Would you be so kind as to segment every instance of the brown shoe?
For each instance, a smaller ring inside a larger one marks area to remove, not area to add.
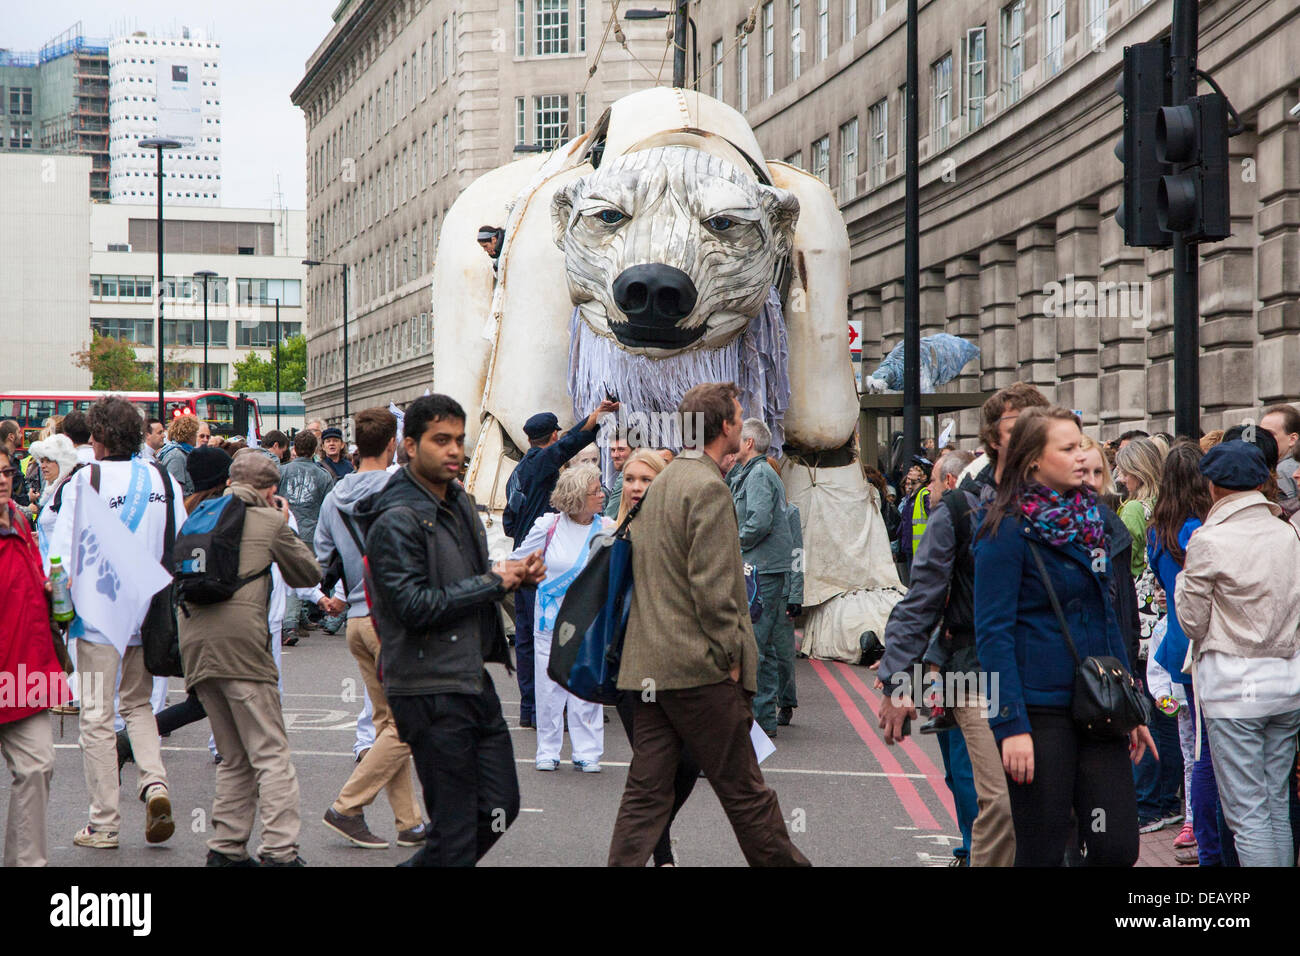
[[[331,806],[326,812],[323,819],[325,825],[357,846],[370,849],[385,849],[389,846],[388,842],[380,838],[368,829],[364,819],[364,814],[346,815],[335,812]]]
[[[146,812],[146,839],[148,843],[163,843],[172,836],[175,829],[171,805],[167,788],[161,784],[153,784],[145,792]]]
[[[1184,865],[1197,865],[1199,862],[1197,847],[1194,846],[1189,848],[1183,847],[1174,849],[1174,857],[1177,863]]]

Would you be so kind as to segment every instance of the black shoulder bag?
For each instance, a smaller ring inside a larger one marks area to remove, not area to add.
[[[163,677],[183,676],[179,646],[176,593],[178,585],[174,577],[152,599],[141,628],[141,637],[145,666],[152,675]],[[166,513],[163,548],[161,563],[170,575],[175,575],[174,552],[176,533],[174,514],[174,493],[169,473],[155,461],[150,463],[159,473],[163,483]]]
[[[1071,705],[1071,716],[1077,728],[1095,738],[1112,739],[1125,737],[1133,730],[1149,722],[1149,715],[1143,692],[1129,672],[1118,659],[1107,656],[1092,656],[1080,658],[1040,553],[1031,541],[1029,547],[1067,645],[1076,662],[1076,673]]]

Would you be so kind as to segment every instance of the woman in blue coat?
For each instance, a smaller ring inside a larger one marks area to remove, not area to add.
[[[1023,410],[1011,437],[1003,479],[982,520],[974,548],[976,641],[981,666],[990,676],[990,726],[999,744],[1008,778],[1016,841],[1016,866],[1059,866],[1077,833],[1085,833],[1087,865],[1133,865],[1139,852],[1136,798],[1129,760],[1136,762],[1153,742],[1144,726],[1125,739],[1100,740],[1077,730],[1070,714],[1076,667],[1033,556],[1034,549],[1040,554],[1080,656],[1108,656],[1128,661],[1109,590],[1111,572],[1105,529],[1094,492],[1084,484],[1084,455],[1078,419],[1067,409],[1053,407]]]

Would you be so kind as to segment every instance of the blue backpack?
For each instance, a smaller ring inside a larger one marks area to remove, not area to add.
[[[250,576],[241,578],[238,573],[240,549],[246,510],[245,502],[232,495],[225,495],[202,502],[187,518],[176,539],[174,551],[174,568],[182,609],[188,604],[207,605],[227,600],[244,585],[270,573],[270,566]]]

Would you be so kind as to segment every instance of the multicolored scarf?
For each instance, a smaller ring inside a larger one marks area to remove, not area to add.
[[[1062,494],[1040,483],[1030,482],[1021,489],[1019,501],[1022,513],[1041,538],[1048,543],[1059,546],[1075,541],[1091,552],[1105,546],[1105,529],[1099,510],[1095,492],[1085,485],[1068,494]]]

